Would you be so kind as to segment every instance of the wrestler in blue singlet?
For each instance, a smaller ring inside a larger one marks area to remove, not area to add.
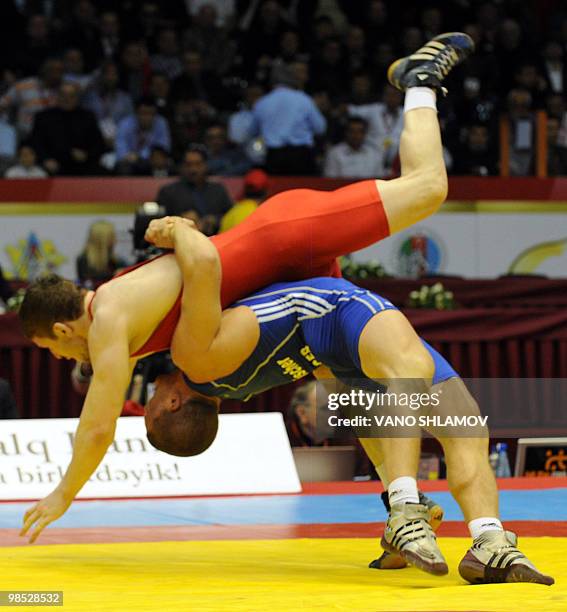
[[[259,341],[254,351],[236,371],[211,383],[198,384],[185,377],[187,385],[204,395],[245,400],[263,391],[301,379],[321,365],[329,367],[335,376],[344,381],[366,378],[362,371],[358,350],[359,338],[367,322],[382,311],[397,309],[391,302],[369,291],[362,289],[343,279],[322,277],[303,281],[273,284],[232,306],[247,306],[255,312],[260,328]],[[446,360],[422,339],[435,364],[434,384],[458,375]]]

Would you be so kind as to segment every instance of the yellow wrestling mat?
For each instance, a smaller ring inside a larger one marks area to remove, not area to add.
[[[567,538],[522,538],[522,549],[542,569],[554,575],[557,583],[551,587],[527,584],[473,586],[465,584],[458,575],[456,568],[470,541],[464,538],[443,538],[440,543],[451,569],[449,576],[437,578],[411,568],[399,571],[380,571],[367,569],[366,564],[377,556],[379,546],[374,539],[319,539],[170,542],[148,543],[60,545],[1,548],[0,590],[64,590],[64,607],[55,609],[82,611],[209,611],[260,612],[313,610],[357,612],[400,611],[444,611],[546,612],[567,610]]]

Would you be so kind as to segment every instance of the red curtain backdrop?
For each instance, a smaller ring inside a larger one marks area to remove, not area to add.
[[[403,309],[419,333],[445,356],[463,377],[478,378],[567,378],[567,281],[548,281],[510,278],[491,281],[472,281],[452,280],[443,284],[453,289],[458,302],[470,306],[451,311]],[[48,352],[37,349],[22,336],[14,313],[0,316],[0,375],[11,382],[22,416],[26,418],[67,417],[80,415],[82,398],[72,390],[70,380],[71,362],[53,359]],[[289,387],[268,392],[246,403],[226,402],[223,408],[225,412],[281,410],[286,408],[293,389]],[[365,283],[399,304],[403,304],[409,292],[420,285],[421,281],[402,281],[389,279]],[[485,306],[474,307],[477,301]]]

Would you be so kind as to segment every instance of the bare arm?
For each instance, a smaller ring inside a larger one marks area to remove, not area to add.
[[[62,480],[52,493],[28,510],[24,518],[24,524],[21,535],[25,535],[30,528],[35,527],[30,539],[32,543],[45,527],[64,513],[74,498],[96,469],[114,438],[116,422],[121,412],[125,393],[131,376],[133,365],[130,361],[125,325],[115,318],[115,313],[106,314],[98,311],[89,335],[89,345],[94,373],[83,407],[75,438],[72,459]]]
[[[121,412],[125,395],[132,373],[132,366],[130,362],[128,342],[125,325],[110,318],[114,315],[107,315],[99,311],[89,334],[89,346],[94,373],[85,400],[76,434],[72,460],[59,487],[66,496],[72,499],[85,484],[101,461],[114,438],[116,422]]]
[[[223,314],[220,300],[221,270],[219,254],[212,242],[203,234],[196,230],[192,223],[176,217],[170,217],[156,221],[150,226],[148,239],[160,246],[168,245],[175,249],[175,255],[183,277],[183,291],[180,317],[171,343],[171,352],[174,363],[196,382],[207,382],[230,374],[245,360],[255,347],[258,335],[256,319],[247,309],[237,309]]]
[[[222,320],[222,311],[220,299],[221,275],[220,257],[212,242],[203,234],[186,223],[176,222],[172,234],[176,258],[183,276],[182,313],[172,344],[172,354],[176,354],[179,343],[183,344],[183,353],[194,356],[192,360],[210,358],[215,341],[219,336]]]

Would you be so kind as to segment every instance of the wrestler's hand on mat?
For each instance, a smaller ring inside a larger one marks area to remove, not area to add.
[[[173,236],[173,231],[175,224],[180,223],[186,224],[193,228],[197,228],[194,222],[188,219],[172,216],[168,216],[160,219],[156,219],[151,221],[145,233],[145,239],[159,248],[170,249],[174,249]]]
[[[29,539],[29,543],[34,543],[45,527],[63,515],[71,504],[72,499],[69,499],[56,488],[52,493],[38,502],[27,511],[24,516],[24,523],[19,535],[24,537],[32,529]]]

